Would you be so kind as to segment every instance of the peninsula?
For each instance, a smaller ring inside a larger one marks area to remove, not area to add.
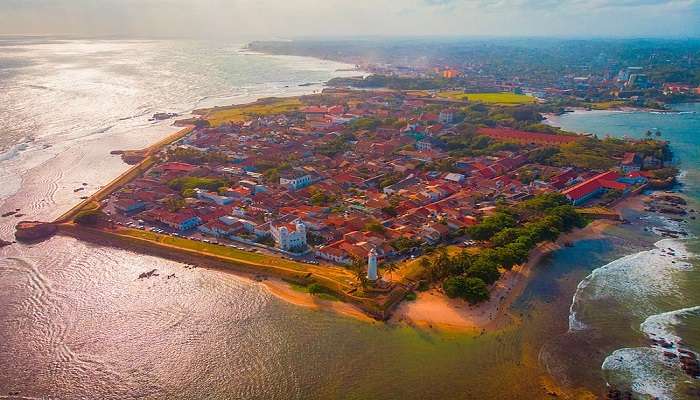
[[[576,228],[592,234],[602,226],[593,219],[620,220],[614,206],[652,185],[661,186],[671,183],[677,171],[666,163],[672,158],[666,142],[653,139],[627,140],[573,134],[544,124],[542,114],[552,110],[552,105],[530,95],[510,92],[476,93],[454,91],[328,88],[319,94],[290,98],[266,98],[254,103],[194,111],[195,118],[175,122],[183,129],[144,150],[112,153],[126,155],[133,167],[42,230],[177,260],[188,264],[230,269],[260,281],[280,278],[296,291],[309,293],[325,301],[340,300],[379,320],[389,319],[401,301],[415,301],[418,292],[432,289],[429,297],[446,307],[459,303],[475,305],[485,317],[468,325],[478,329],[494,323],[494,310],[501,310],[537,261],[556,242],[564,246]],[[21,228],[42,226],[24,223]],[[279,292],[286,286],[274,284]]]

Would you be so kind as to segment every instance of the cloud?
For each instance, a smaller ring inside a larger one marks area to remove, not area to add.
[[[700,36],[700,0],[352,0],[59,0],[0,0],[0,34],[68,34],[79,35],[172,36],[254,38],[310,36],[398,35],[533,35],[556,36],[568,35],[625,36]]]

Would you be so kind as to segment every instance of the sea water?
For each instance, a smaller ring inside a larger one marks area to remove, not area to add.
[[[590,302],[583,289],[576,319],[589,328],[571,332],[569,314],[577,285],[593,270],[630,254],[654,250],[655,234],[613,228],[602,237],[580,241],[545,258],[511,312],[516,324],[495,333],[443,333],[362,321],[289,305],[271,296],[262,286],[221,271],[189,268],[174,262],[58,236],[35,246],[16,244],[0,249],[0,397],[18,392],[21,398],[123,398],[366,399],[473,399],[550,398],[557,385],[583,393],[603,394],[605,381],[599,366],[619,348],[648,348],[642,324],[650,316],[693,307],[692,292],[698,287],[686,265],[655,266],[676,277],[635,295],[651,294],[660,305],[648,306],[640,298],[634,301],[645,313],[629,309],[620,293],[608,300],[598,292]],[[348,66],[305,58],[271,57],[243,52],[240,43],[176,41],[102,41],[17,38],[2,40],[0,53],[0,213],[20,209],[26,219],[52,219],[76,203],[83,194],[72,191],[86,183],[85,193],[92,192],[128,167],[108,151],[143,147],[173,131],[170,122],[148,121],[153,112],[190,112],[193,108],[247,101],[269,95],[309,93],[322,87],[297,85],[330,79]],[[675,143],[683,144],[667,127],[688,116],[657,116],[629,127],[625,124],[648,115],[629,114],[612,123],[623,133],[640,134],[656,126]],[[669,329],[697,349],[695,319],[682,315],[673,319]],[[699,160],[690,145],[678,149],[690,193],[697,173],[683,159]],[[0,239],[11,239],[17,217],[0,218]],[[590,130],[606,118],[575,119]],[[669,304],[654,294],[665,289],[685,296],[671,295]],[[138,274],[157,268],[159,276],[139,281]],[[684,243],[689,253],[698,253],[693,243]],[[589,304],[609,317],[596,317]],[[629,277],[637,285],[650,280]],[[615,292],[626,288],[617,282]],[[678,262],[693,264],[691,257]]]
[[[267,399],[392,399],[537,398],[547,396],[539,381],[545,373],[536,362],[539,334],[526,339],[516,327],[496,334],[443,334],[364,321],[289,305],[273,297],[260,284],[242,280],[231,274],[200,268],[193,269],[162,259],[58,236],[37,245],[16,244],[0,249],[0,397],[42,398]],[[16,38],[0,40],[0,214],[19,209],[24,216],[0,218],[0,238],[9,240],[18,219],[52,219],[129,167],[109,150],[142,148],[174,130],[170,121],[148,121],[153,112],[189,113],[193,108],[249,101],[272,95],[293,95],[321,90],[320,82],[346,73],[347,65],[307,58],[266,56],[241,52],[241,43],[173,41],[69,40]],[[140,273],[156,269],[159,276],[138,280]]]
[[[608,353],[601,367],[607,383],[621,389],[630,389],[642,397],[669,399],[695,398],[698,381],[683,373],[677,360],[664,356],[665,349],[651,343],[651,339],[662,339],[675,343],[682,342],[686,348],[698,353],[700,334],[700,281],[697,256],[700,243],[696,237],[700,231],[695,220],[683,225],[667,219],[640,214],[635,216],[637,224],[652,223],[676,230],[686,230],[691,236],[687,239],[661,239],[648,249],[631,253],[595,269],[579,283],[570,307],[569,328],[572,335],[586,336],[597,335],[607,336],[620,347]],[[680,191],[687,197],[690,209],[697,209],[700,202],[700,104],[682,104],[674,107],[674,113],[652,113],[639,111],[621,112],[576,112],[553,118],[550,122],[568,130],[595,134],[599,137],[609,136],[642,138],[651,130],[654,138],[670,141],[677,165],[682,169]]]

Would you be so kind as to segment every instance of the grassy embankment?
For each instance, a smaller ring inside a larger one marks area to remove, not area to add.
[[[487,104],[506,106],[513,106],[529,104],[533,104],[536,102],[536,98],[530,96],[508,92],[492,93],[466,93],[459,91],[442,91],[437,93],[437,97],[455,100],[466,100],[472,102],[479,102]]]
[[[356,280],[353,273],[344,268],[328,265],[310,265],[272,255],[248,252],[224,246],[133,229],[120,228],[116,229],[95,228],[66,223],[58,226],[62,233],[84,240],[111,246],[119,247],[184,263],[189,263],[241,272],[253,275],[263,275],[268,274],[282,279],[290,284],[296,284],[299,289],[311,292],[312,285],[318,289],[314,294],[325,299],[335,298],[352,303],[368,314],[380,319],[386,318],[397,297],[403,298],[401,290],[395,290],[387,295],[378,295],[370,293],[360,296],[352,294]]]
[[[272,98],[262,99],[250,104],[228,106],[224,107],[216,107],[208,109],[197,110],[193,113],[200,115],[205,119],[213,126],[218,126],[227,122],[239,122],[251,119],[256,116],[260,116],[278,114],[298,110],[304,105],[298,97],[291,97],[289,98]]]
[[[586,107],[595,110],[613,110],[618,109],[621,107],[629,106],[627,102],[623,100],[610,100],[612,101],[596,102],[590,103],[586,103]]]
[[[174,246],[199,252],[203,252],[236,260],[242,262],[258,265],[262,265],[277,268],[281,268],[301,272],[321,273],[325,276],[332,278],[339,283],[339,287],[346,290],[351,288],[354,281],[354,277],[348,270],[341,268],[328,266],[318,267],[313,265],[301,263],[291,260],[265,254],[249,252],[225,246],[197,241],[184,238],[157,234],[157,233],[132,229],[121,229],[116,233],[143,239],[157,243]]]

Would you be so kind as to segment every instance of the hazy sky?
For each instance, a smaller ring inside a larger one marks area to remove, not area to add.
[[[700,0],[0,0],[0,34],[65,34],[87,36],[122,35],[140,37],[163,36],[195,37],[263,38],[308,36],[433,35],[606,36],[700,36]]]

